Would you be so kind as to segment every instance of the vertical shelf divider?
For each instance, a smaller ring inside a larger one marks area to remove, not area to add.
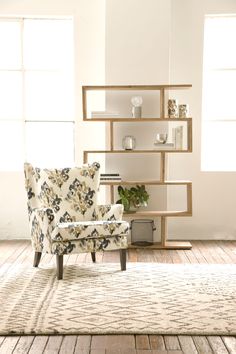
[[[110,120],[109,124],[110,126],[110,150],[113,151],[114,149],[114,125],[113,121]],[[112,183],[110,186],[110,196],[111,204],[114,204],[115,200],[114,202],[114,186]]]

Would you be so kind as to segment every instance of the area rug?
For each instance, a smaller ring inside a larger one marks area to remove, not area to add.
[[[236,335],[236,265],[176,264],[128,263],[127,271],[121,272],[118,264],[80,264],[64,267],[64,280],[56,280],[55,268],[47,268],[19,267],[1,276],[0,283],[0,334],[88,334],[178,334],[201,335]]]

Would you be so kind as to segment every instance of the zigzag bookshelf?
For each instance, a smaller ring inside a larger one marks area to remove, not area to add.
[[[183,180],[173,181],[166,180],[166,164],[167,154],[176,153],[192,153],[192,118],[169,118],[165,116],[166,92],[170,90],[178,90],[189,89],[193,85],[185,84],[179,85],[150,85],[102,86],[82,86],[83,112],[83,120],[87,122],[106,122],[109,124],[110,140],[110,150],[85,150],[83,157],[84,163],[87,163],[89,154],[160,154],[160,176],[159,180],[152,180],[104,181],[100,183],[110,187],[111,192],[111,202],[114,203],[114,190],[118,185],[129,186],[139,184],[158,186],[185,186],[186,190],[187,206],[186,210],[156,211],[139,211],[127,214],[128,217],[137,218],[160,217],[161,223],[161,242],[145,247],[146,249],[191,249],[192,246],[190,242],[176,241],[169,241],[167,235],[167,221],[168,217],[188,217],[192,216],[192,182]],[[184,149],[167,149],[121,150],[114,149],[114,127],[116,123],[129,122],[137,123],[140,122],[167,122],[186,122],[187,126],[187,147]],[[159,91],[160,97],[160,117],[156,118],[142,118],[122,117],[108,118],[110,117],[89,118],[87,112],[87,93],[91,91],[99,91],[101,90],[105,91],[116,90],[129,90],[133,91],[137,90],[142,91],[150,90],[155,91]],[[140,246],[136,246],[130,245],[130,248],[143,248]]]

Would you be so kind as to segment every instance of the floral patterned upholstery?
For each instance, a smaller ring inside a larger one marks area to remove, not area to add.
[[[37,252],[45,252],[60,255],[84,252],[94,252],[104,250],[127,249],[127,235],[129,228],[129,223],[122,221],[123,205],[97,205],[97,193],[99,186],[99,164],[95,163],[81,167],[58,169],[46,169],[34,168],[30,163],[25,163],[24,167],[26,188],[28,199],[28,207],[30,227],[33,248]]]

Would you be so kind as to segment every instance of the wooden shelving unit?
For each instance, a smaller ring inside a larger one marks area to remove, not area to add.
[[[170,153],[188,153],[192,152],[192,118],[171,118],[165,117],[165,92],[169,90],[186,89],[190,88],[193,86],[188,84],[181,85],[147,85],[109,86],[82,86],[83,112],[83,120],[87,122],[106,122],[109,124],[110,140],[110,150],[86,150],[83,155],[84,163],[88,163],[88,154],[143,154],[160,154],[160,180],[152,180],[112,181],[105,181],[100,183],[103,185],[110,186],[111,194],[111,202],[114,203],[114,188],[119,185],[134,185],[138,184],[151,185],[178,185],[176,186],[182,185],[186,186],[187,206],[186,210],[176,211],[138,211],[134,213],[129,213],[123,214],[127,217],[137,218],[142,217],[160,217],[161,221],[161,242],[144,248],[159,249],[189,249],[192,247],[190,242],[174,241],[167,241],[167,217],[186,217],[192,215],[192,185],[191,181],[170,181],[166,180],[166,155]],[[160,92],[160,118],[120,118],[88,118],[87,113],[87,91],[93,91],[102,90],[156,90]],[[179,150],[171,149],[133,150],[118,150],[114,149],[114,123],[131,122],[178,122],[187,122],[187,148]],[[130,248],[141,248],[143,247],[134,246],[130,245]]]

